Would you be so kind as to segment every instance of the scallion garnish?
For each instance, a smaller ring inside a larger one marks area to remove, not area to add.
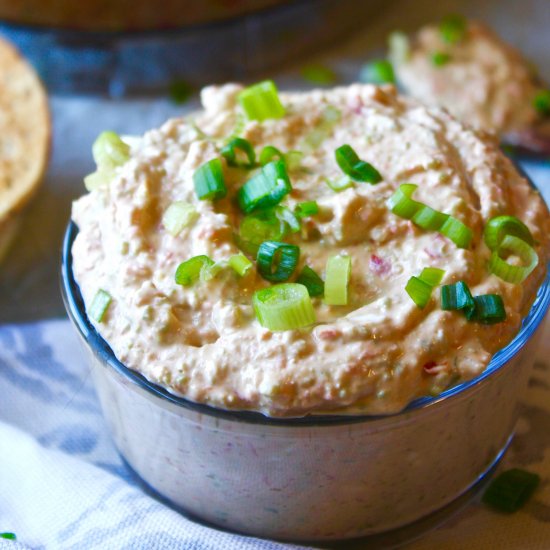
[[[260,244],[265,241],[279,241],[287,234],[287,224],[277,217],[273,209],[261,210],[245,216],[241,222],[237,239],[238,246],[247,253],[256,256]]]
[[[192,224],[197,219],[199,215],[191,204],[184,201],[175,201],[169,205],[162,218],[162,223],[168,232],[175,237],[186,227]]]
[[[516,468],[503,472],[490,483],[482,498],[483,502],[499,511],[507,513],[512,513],[520,509],[527,501],[540,483],[540,476],[536,474]]]
[[[375,184],[382,181],[382,177],[378,171],[369,163],[360,159],[354,150],[350,145],[345,144],[335,150],[335,156],[337,163],[343,172],[355,181],[362,182],[366,182],[371,184]]]
[[[285,161],[285,157],[283,153],[277,148],[269,145],[264,147],[260,153],[259,160],[260,165],[263,166],[267,164],[273,160]]]
[[[456,283],[442,286],[441,291],[441,306],[443,310],[462,310],[468,319],[472,318],[475,308],[475,302],[468,286],[463,280]]]
[[[325,284],[324,301],[329,305],[347,305],[348,301],[348,288],[351,272],[351,257],[346,255],[336,255],[328,258],[325,273]]]
[[[260,245],[257,255],[257,267],[258,271],[263,278],[272,282],[280,282],[287,281],[292,275],[299,261],[300,251],[299,247],[295,245],[273,241],[265,241]]]
[[[239,102],[249,120],[263,121],[267,119],[277,119],[285,116],[285,110],[280,101],[275,83],[270,80],[266,80],[246,88],[238,95]]]
[[[215,263],[206,255],[198,255],[187,260],[181,263],[178,267],[175,274],[175,282],[183,286],[191,286],[197,282],[201,277],[201,272],[205,269],[211,268]]]
[[[240,188],[237,194],[237,200],[243,212],[248,213],[258,209],[264,209],[278,204],[292,189],[291,184],[283,161],[272,161],[264,166],[261,171],[249,180]]]
[[[275,285],[255,292],[253,296],[253,305],[257,318],[261,325],[272,331],[281,331],[301,328],[313,324],[315,320],[315,312],[308,291],[304,285],[295,283],[284,283]]]
[[[330,85],[335,83],[337,79],[335,72],[330,68],[326,66],[318,64],[313,64],[302,68],[300,72],[302,77],[309,82],[314,84],[325,85]]]
[[[550,116],[550,90],[539,90],[536,94],[533,99],[533,105],[536,110],[540,115],[545,116]]]
[[[298,218],[296,214],[286,207],[278,205],[280,206],[275,207],[275,213],[278,218],[287,224],[291,232],[294,233],[300,231],[301,227],[300,219]]]
[[[467,24],[466,20],[463,16],[456,14],[452,14],[444,17],[439,26],[439,29],[441,37],[444,41],[450,44],[455,44],[463,39],[467,28]]]
[[[354,187],[354,182],[349,176],[345,175],[335,180],[329,180],[328,178],[324,178],[325,183],[334,191],[338,193],[343,191],[349,188]]]
[[[506,313],[503,301],[501,296],[496,294],[487,294],[474,297],[475,306],[473,314],[469,320],[473,320],[485,324],[493,324],[503,322],[506,318]]]
[[[112,131],[104,131],[96,139],[92,147],[92,153],[99,171],[108,170],[112,170],[124,164],[129,159],[130,147],[122,140],[118,134]]]
[[[444,270],[437,268],[430,267],[424,268],[419,276],[413,276],[408,280],[405,289],[408,294],[417,306],[422,309],[426,306],[430,299],[434,287],[439,285],[445,273]]]
[[[249,141],[243,138],[238,137],[234,137],[221,149],[220,153],[226,160],[228,165],[250,169],[255,167],[256,163],[256,155],[253,147]],[[241,151],[246,156],[246,160],[239,160],[237,151]]]
[[[240,253],[231,256],[228,262],[231,268],[240,276],[245,276],[249,272],[253,265],[253,264],[244,254]]]
[[[393,213],[401,217],[412,221],[424,229],[437,231],[447,237],[460,248],[468,248],[473,237],[473,231],[465,225],[459,220],[449,215],[437,211],[420,202],[413,200],[412,195],[418,186],[414,184],[401,184],[391,197],[387,200],[387,205]]]
[[[518,284],[524,281],[538,265],[538,256],[535,250],[523,240],[517,237],[510,235],[506,235],[497,248],[492,253],[489,263],[489,271],[505,281],[514,284]],[[524,265],[513,265],[509,263],[501,257],[504,251],[510,252],[521,259]]]
[[[390,61],[386,60],[375,60],[364,65],[361,69],[359,77],[360,82],[378,84],[395,83],[395,77],[393,67]]]
[[[323,295],[324,289],[324,283],[320,276],[316,273],[313,269],[306,265],[302,270],[296,279],[296,282],[305,286],[310,296],[314,297]]]
[[[298,218],[302,218],[315,215],[319,213],[319,207],[316,201],[306,201],[300,203],[296,205],[295,209],[295,213]]]
[[[431,57],[432,63],[433,65],[437,67],[441,67],[447,64],[451,60],[451,56],[449,53],[443,52],[434,52]]]
[[[530,231],[526,225],[517,218],[513,216],[504,215],[492,218],[486,225],[484,231],[484,241],[488,248],[493,251],[499,247],[506,235],[511,235],[525,241],[529,246],[534,246],[534,240]]]
[[[103,289],[99,289],[96,293],[92,301],[91,305],[87,315],[100,324],[103,320],[106,312],[108,308],[112,301],[111,295]]]
[[[407,62],[410,57],[410,41],[406,34],[399,31],[395,31],[389,34],[388,40],[389,56],[393,64],[401,64]]]
[[[200,166],[193,174],[194,187],[199,200],[210,200],[214,201],[225,197],[227,193],[227,189],[225,185],[222,164],[220,158],[215,158]]]
[[[0,538],[8,540],[17,540],[16,537],[15,533],[9,532],[4,532],[0,533]]]

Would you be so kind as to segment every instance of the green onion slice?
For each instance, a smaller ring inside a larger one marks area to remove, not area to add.
[[[112,301],[111,295],[103,289],[99,289],[96,293],[93,299],[88,313],[91,318],[100,324],[103,320],[106,312],[108,308]]]
[[[275,285],[255,292],[253,296],[253,305],[256,316],[261,325],[272,331],[281,331],[301,328],[315,323],[315,312],[308,291],[304,285],[293,283],[284,283]]]
[[[300,168],[302,159],[303,159],[304,153],[300,151],[296,150],[291,150],[284,154],[284,160],[288,171],[294,171]]]
[[[400,64],[405,63],[410,59],[411,51],[409,39],[405,33],[399,31],[395,31],[389,34],[388,40],[389,56],[393,64]]]
[[[258,271],[263,278],[272,282],[280,282],[288,280],[293,273],[299,261],[300,251],[299,247],[295,245],[273,241],[265,241],[259,246],[257,257],[257,267]]]
[[[112,179],[115,175],[112,170],[98,170],[92,173],[91,173],[84,177],[84,183],[85,187],[88,191],[92,191],[98,188],[107,186]]]
[[[354,182],[349,176],[345,175],[336,180],[329,180],[328,178],[324,178],[324,180],[331,189],[336,192],[341,192],[349,188],[354,187]]]
[[[0,532],[0,537],[1,539],[12,540],[17,540],[15,533],[9,532],[2,532],[1,534]]]
[[[318,64],[314,64],[303,67],[300,72],[302,77],[313,84],[324,85],[330,85],[335,83],[337,79],[335,72],[330,68],[326,66]]]
[[[491,250],[497,249],[506,235],[512,235],[524,241],[532,247],[535,243],[531,233],[527,226],[517,218],[513,216],[504,215],[492,218],[485,227],[484,232],[484,240],[488,248]]]
[[[214,201],[225,197],[227,193],[227,189],[225,185],[222,164],[220,158],[215,158],[200,166],[193,175],[195,191],[199,200],[210,200]]]
[[[428,267],[424,268],[419,277],[421,280],[434,287],[440,284],[445,274],[445,271],[438,268]]]
[[[459,282],[441,287],[441,306],[443,310],[462,310],[465,312],[467,319],[471,318],[475,310],[475,301],[466,282],[460,281]]]
[[[361,68],[359,76],[359,81],[366,83],[378,84],[395,83],[395,76],[392,64],[387,60],[376,60],[366,64]]]
[[[298,218],[302,218],[315,215],[319,213],[319,207],[317,201],[306,201],[300,203],[296,205],[295,209],[295,213]]]
[[[240,206],[244,213],[249,213],[257,209],[262,209],[274,206],[280,202],[292,189],[292,187],[283,161],[272,161],[265,165],[260,172],[247,181],[239,190],[237,194],[237,199]]]
[[[291,232],[295,233],[301,230],[301,224],[300,220],[297,215],[287,208],[279,205],[280,206],[275,207],[275,213],[278,218],[287,224]]]
[[[252,268],[253,264],[244,254],[241,253],[233,255],[229,258],[229,264],[232,269],[241,277],[246,275]]]
[[[503,301],[501,296],[496,294],[487,294],[487,295],[474,296],[475,307],[474,312],[469,319],[477,321],[483,324],[493,324],[503,322],[506,318],[506,313]]]
[[[220,153],[226,160],[228,165],[231,166],[246,168],[250,169],[256,167],[256,155],[253,147],[249,141],[243,138],[238,137],[234,137],[221,149]],[[239,160],[237,153],[237,151],[241,151],[246,156],[246,160]]]
[[[387,200],[387,205],[393,213],[401,217],[412,221],[424,229],[437,231],[451,240],[454,244],[460,248],[468,248],[473,237],[473,231],[465,225],[459,220],[449,215],[437,211],[420,202],[414,200],[411,198],[418,186],[414,184],[401,184],[391,197]]]
[[[344,173],[355,181],[362,182],[366,182],[371,184],[375,184],[382,181],[382,177],[378,171],[373,166],[367,162],[360,160],[353,148],[346,143],[335,150],[335,157],[339,166]]]
[[[545,116],[550,116],[550,90],[539,90],[536,94],[533,99],[533,105],[536,110],[540,115]]]
[[[259,162],[262,167],[267,164],[273,160],[285,161],[285,155],[277,148],[273,146],[269,145],[263,148],[260,154],[259,158]]]
[[[278,241],[284,238],[287,232],[287,223],[277,217],[273,209],[267,209],[244,216],[239,228],[239,233],[236,238],[238,246],[246,253],[256,256],[261,243],[265,241]]]
[[[275,83],[270,80],[266,80],[246,88],[238,94],[238,100],[246,115],[249,120],[263,121],[267,119],[275,119],[282,118],[285,114],[285,110],[280,101]]]
[[[499,476],[492,481],[482,497],[483,502],[499,511],[507,513],[512,513],[518,510],[526,503],[540,483],[540,476],[536,474],[519,469],[512,469],[501,473]]]
[[[329,305],[347,305],[348,301],[348,288],[351,272],[351,257],[346,255],[337,255],[328,258],[326,266],[325,279],[325,286],[324,301]]]
[[[451,59],[451,55],[445,52],[434,52],[431,58],[433,65],[437,67],[441,67],[447,64],[448,64]]]
[[[183,286],[191,286],[197,282],[201,277],[201,273],[204,269],[206,270],[214,266],[214,262],[206,255],[198,255],[187,260],[181,263],[178,267],[175,274],[175,282]]]
[[[195,222],[199,215],[191,204],[184,201],[175,201],[169,205],[162,218],[162,223],[168,232],[175,237],[185,228]]]
[[[92,153],[97,166],[100,171],[105,170],[112,170],[124,164],[129,159],[130,153],[130,147],[121,139],[119,135],[112,131],[104,131],[96,139],[92,147]]]
[[[425,307],[430,299],[432,292],[433,288],[430,284],[418,277],[412,275],[405,286],[405,290],[417,306],[421,309]]]
[[[511,235],[506,235],[498,247],[493,252],[489,261],[489,271],[506,282],[517,284],[521,283],[528,277],[538,264],[539,260],[536,251],[522,239]],[[524,265],[512,265],[502,258],[503,251],[508,251],[521,259]]]
[[[308,292],[311,297],[319,296],[323,295],[324,291],[324,283],[320,276],[316,273],[313,269],[306,265],[302,270],[296,279],[296,283],[302,284],[306,287]]]
[[[466,20],[463,16],[456,14],[452,14],[444,17],[439,26],[439,29],[441,37],[444,41],[450,44],[455,44],[463,39],[467,28],[467,24]]]

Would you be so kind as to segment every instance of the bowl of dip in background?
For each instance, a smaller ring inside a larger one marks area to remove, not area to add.
[[[490,472],[509,445],[519,412],[518,405],[527,384],[542,322],[550,304],[550,279],[547,275],[517,336],[496,354],[483,373],[436,396],[416,399],[400,413],[384,416],[311,415],[300,418],[271,418],[255,412],[228,411],[198,404],[171,393],[121,364],[88,319],[80,292],[72,272],[72,244],[79,229],[71,221],[65,237],[62,262],[62,289],[66,308],[91,358],[92,374],[104,414],[119,452],[139,477],[162,496],[184,511],[223,528],[264,537],[292,540],[331,540],[373,535],[408,525],[455,501]]]

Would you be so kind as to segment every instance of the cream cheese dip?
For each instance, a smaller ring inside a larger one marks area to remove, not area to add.
[[[281,118],[245,121],[237,98],[243,87],[232,84],[202,90],[203,111],[193,119],[174,119],[132,143],[128,159],[110,171],[108,180],[74,203],[73,218],[80,230],[73,247],[73,270],[89,312],[100,288],[111,298],[100,322],[93,322],[121,362],[151,380],[192,400],[222,408],[256,410],[272,416],[298,416],[313,412],[389,413],[398,411],[417,396],[439,393],[450,385],[481,373],[494,353],[513,338],[546,270],[549,246],[550,217],[544,203],[492,140],[459,123],[444,110],[422,106],[414,100],[398,96],[394,88],[362,85],[279,95],[285,113]],[[271,286],[253,267],[242,277],[223,264],[239,251],[239,229],[244,215],[234,199],[239,189],[257,170],[229,166],[220,151],[228,138],[236,132],[259,152],[265,146],[302,153],[299,163],[286,162],[292,189],[279,203],[290,211],[305,201],[316,201],[319,213],[302,218],[300,230],[277,239],[300,246],[299,265],[288,281],[292,282],[305,264],[324,277],[328,258],[338,254],[352,258],[347,305],[328,305],[322,297],[311,298],[316,320],[310,327],[272,332],[260,324],[251,305],[255,291]],[[487,267],[491,252],[482,239],[487,221],[499,215],[517,216],[529,229],[534,239],[539,264],[522,284],[511,284],[490,273]],[[497,294],[503,299],[507,320],[491,325],[468,321],[459,311],[442,311],[439,285],[423,310],[416,305],[405,290],[408,281],[428,266],[445,270],[442,285],[465,281],[474,295]],[[439,232],[426,230],[390,211],[387,201],[404,182],[418,185],[413,199],[460,220],[473,234],[469,247],[461,249]],[[360,159],[373,165],[382,178],[377,184],[354,182],[340,192],[327,185],[343,177],[334,150],[348,143]],[[219,157],[228,196],[215,201],[198,199],[193,176],[202,165]],[[222,267],[213,277],[190,286],[177,285],[173,277],[181,262],[203,254]],[[194,208],[192,219],[176,236],[162,222],[170,206],[180,201]]]

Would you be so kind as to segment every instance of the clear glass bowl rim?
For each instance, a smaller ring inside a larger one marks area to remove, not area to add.
[[[494,355],[486,369],[476,377],[452,387],[435,397],[426,396],[415,399],[400,411],[391,415],[311,415],[300,417],[269,417],[259,412],[251,411],[226,410],[195,402],[170,392],[166,389],[148,380],[141,374],[128,368],[118,360],[107,343],[99,334],[88,319],[81,294],[72,272],[72,245],[78,232],[78,228],[72,220],[67,227],[62,246],[61,285],[62,295],[68,315],[91,350],[102,362],[137,386],[158,398],[167,400],[173,404],[195,412],[227,420],[256,424],[283,425],[289,427],[312,426],[330,426],[363,422],[398,416],[445,402],[460,395],[490,378],[515,357],[531,338],[544,319],[550,305],[550,265],[527,316],[523,319],[521,329],[512,341]]]

